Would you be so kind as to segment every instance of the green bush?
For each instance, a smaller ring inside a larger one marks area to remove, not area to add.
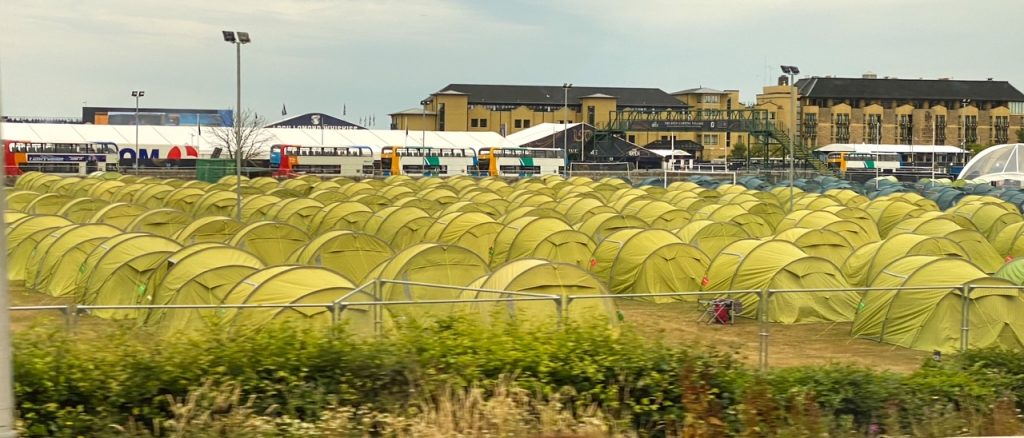
[[[950,433],[956,428],[982,432],[998,418],[1011,429],[1019,424],[1014,413],[1000,412],[1004,400],[1021,400],[1022,353],[987,351],[970,353],[942,364],[929,364],[913,374],[896,374],[843,365],[785,368],[759,373],[741,365],[731,354],[711,350],[669,347],[629,332],[618,333],[603,327],[570,326],[560,330],[541,330],[510,326],[487,328],[454,318],[425,326],[402,328],[398,334],[378,340],[358,339],[342,331],[324,331],[285,326],[242,333],[216,331],[195,337],[163,338],[135,330],[74,337],[37,329],[16,336],[15,373],[20,420],[26,436],[96,436],[112,433],[112,426],[132,425],[154,433],[178,415],[173,400],[184,400],[197,390],[230,385],[238,391],[237,401],[212,403],[211,412],[233,412],[242,406],[254,415],[314,422],[347,408],[357,424],[368,413],[422,414],[425,406],[441,405],[438,397],[455,389],[505,387],[508,379],[538,400],[558,400],[558,405],[580,415],[597,409],[610,420],[609,430],[628,430],[652,436],[701,436],[857,435],[879,430],[929,434],[922,424]]]

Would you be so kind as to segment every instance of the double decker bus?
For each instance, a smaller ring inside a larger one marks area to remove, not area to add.
[[[469,175],[477,172],[477,158],[476,153],[472,148],[414,147],[387,146],[381,149],[381,168],[385,176],[392,175],[438,176]]]
[[[564,153],[562,149],[547,148],[491,147],[489,148],[480,148],[478,161],[481,172],[491,176],[523,176],[546,175],[558,175],[563,173],[564,164]]]
[[[830,167],[837,168],[843,172],[850,170],[883,170],[893,171],[901,168],[901,160],[898,153],[891,153],[881,152],[873,153],[851,152],[834,152],[828,154],[828,163]]]
[[[47,173],[70,175],[85,175],[97,171],[116,171],[118,167],[118,148],[116,144],[111,142],[71,143],[45,143],[11,140],[3,140],[6,163],[6,174],[11,175],[19,175],[28,171],[35,171]]]
[[[371,148],[364,146],[317,146],[283,145],[277,144],[270,147],[270,164],[275,176],[286,176],[296,174],[303,174],[333,176],[361,176],[374,173],[374,155]]]

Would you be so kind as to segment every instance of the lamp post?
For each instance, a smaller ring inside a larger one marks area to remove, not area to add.
[[[241,76],[240,49],[242,44],[246,44],[251,42],[250,36],[248,32],[222,31],[224,41],[236,45],[236,107],[234,121],[236,148],[236,220],[241,221],[242,205],[241,174],[242,159],[241,116]]]
[[[797,140],[796,130],[797,124],[797,112],[796,108],[797,102],[796,96],[797,90],[795,83],[795,75],[800,72],[798,67],[792,66],[782,65],[781,68],[784,74],[788,74],[790,77],[791,94],[792,120],[792,126],[790,135],[791,139],[789,155],[790,155],[790,174],[789,176],[790,212],[794,211],[794,192],[795,170],[795,144]]]
[[[144,97],[145,93],[143,90],[135,90],[130,94],[136,99],[135,112],[135,153],[134,168],[136,169],[136,173],[138,173],[139,163],[139,155],[140,155],[138,135],[139,133],[139,103],[141,98]]]
[[[567,131],[568,115],[567,110],[568,90],[574,85],[571,83],[564,83],[563,86],[564,95],[563,112],[563,143],[564,165],[564,174],[568,176],[569,164],[569,158],[567,148],[567,138],[568,140]]]
[[[423,107],[421,111],[421,125],[422,133],[421,146],[426,146],[425,141],[426,124],[425,123],[426,114],[427,108],[426,110],[426,105],[430,104],[430,100],[422,100],[420,103]]]
[[[7,275],[2,275],[0,279],[0,438],[12,438],[17,437],[15,425],[16,408],[13,375],[13,354],[11,346],[8,283]],[[0,241],[0,270],[7,272],[8,263],[6,238]],[[5,154],[0,154],[0,181],[6,181],[6,169]],[[0,210],[6,209],[7,205],[5,198],[0,198]],[[6,220],[0,216],[0,225],[6,229]]]

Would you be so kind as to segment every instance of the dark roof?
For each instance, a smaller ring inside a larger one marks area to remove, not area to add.
[[[312,128],[317,127],[351,129],[365,129],[365,128],[344,120],[322,113],[307,113],[305,114],[287,117],[281,120],[268,124],[265,128]],[[317,122],[313,124],[315,117]]]
[[[802,96],[813,98],[870,98],[955,100],[967,98],[975,100],[996,101],[1024,101],[1024,95],[1007,81],[930,80],[916,79],[876,79],[854,78],[807,78],[798,80],[796,84]]]
[[[498,85],[472,84],[449,84],[437,93],[456,91],[467,94],[471,104],[493,104],[546,105],[562,105],[565,97],[562,86]],[[570,104],[578,105],[581,97],[596,94],[603,94],[617,97],[617,106],[686,108],[685,104],[661,89],[653,88],[596,87],[574,86],[569,88],[568,99]]]

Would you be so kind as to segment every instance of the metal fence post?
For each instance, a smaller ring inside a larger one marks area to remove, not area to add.
[[[332,327],[337,326],[340,322],[341,306],[340,302],[336,301],[332,303],[330,308],[331,316],[331,323]]]
[[[382,295],[380,289],[381,283],[375,278],[373,288],[374,292],[373,297],[375,303],[372,310],[373,314],[374,334],[379,337],[383,332],[381,325],[382,325],[382,304],[380,304],[382,301],[381,297]]]
[[[68,305],[65,311],[65,319],[66,329],[68,333],[73,333],[75,330],[77,324],[78,310],[79,312],[77,303],[73,303]]]
[[[764,371],[768,369],[769,340],[768,339],[769,334],[768,329],[768,301],[770,298],[770,293],[767,287],[759,291],[759,307],[758,311],[759,331],[759,366],[760,370]]]
[[[556,308],[556,314],[557,328],[561,329],[565,327],[565,324],[563,320],[568,318],[569,305],[571,304],[572,299],[567,297],[564,300],[563,297],[552,297]]]
[[[961,341],[960,350],[962,352],[966,352],[969,347],[969,333],[970,329],[969,324],[969,310],[971,298],[970,298],[972,290],[970,284],[965,284],[960,287],[962,288],[961,293],[963,298],[962,315]]]

